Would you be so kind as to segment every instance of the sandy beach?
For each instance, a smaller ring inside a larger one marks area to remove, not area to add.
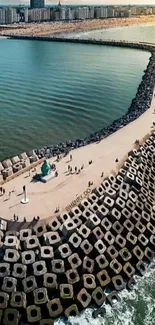
[[[11,220],[14,214],[14,213],[19,216],[19,221],[22,221],[25,216],[29,222],[35,216],[40,216],[41,219],[50,217],[55,215],[55,210],[57,206],[61,211],[65,210],[68,205],[88,189],[88,181],[94,182],[92,188],[98,186],[102,181],[101,175],[104,171],[104,177],[108,176],[112,171],[116,171],[119,167],[122,160],[131,149],[136,139],[142,139],[145,135],[153,130],[152,127],[154,119],[155,99],[153,95],[151,107],[142,115],[136,120],[98,143],[91,144],[75,150],[71,152],[73,158],[70,163],[68,155],[57,163],[55,158],[49,159],[50,163],[55,163],[58,173],[58,177],[54,178],[46,184],[39,182],[32,182],[33,171],[30,177],[28,172],[5,184],[4,186],[6,193],[4,196],[0,197],[0,217]],[[26,185],[27,189],[27,193],[29,200],[29,204],[24,205],[19,202],[22,198],[23,185]],[[75,165],[79,169],[84,163],[84,169],[78,174],[74,173],[75,169]],[[68,174],[68,165],[72,166],[73,174]],[[9,192],[14,190],[9,199]],[[40,166],[37,167],[37,172],[40,172]],[[115,162],[116,158],[120,159],[118,163]],[[92,164],[88,165],[90,160],[92,160]]]
[[[155,23],[155,14],[150,16],[142,16],[126,18],[99,19],[87,20],[82,21],[64,22],[58,22],[36,23],[22,24],[22,26],[18,24],[8,25],[6,29],[0,29],[0,35],[18,35],[41,36],[50,36],[62,33],[66,33],[81,32],[95,30],[105,28],[111,28],[129,26],[143,24]]]

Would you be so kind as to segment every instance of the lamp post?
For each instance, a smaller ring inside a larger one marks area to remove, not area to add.
[[[24,198],[21,200],[22,205],[23,204],[27,204],[29,201],[28,197],[27,199],[26,187],[24,184],[23,189]]]

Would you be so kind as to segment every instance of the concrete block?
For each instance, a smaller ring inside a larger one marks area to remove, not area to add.
[[[39,325],[54,325],[53,320],[51,319],[44,319],[40,320],[40,321]]]
[[[76,269],[75,268],[77,269],[82,263],[82,262],[77,253],[76,253],[72,254],[72,255],[67,258],[69,259],[67,259],[69,264],[72,269]]]
[[[4,292],[0,291],[0,310],[5,309],[8,307],[9,299],[9,294]]]
[[[73,215],[74,216],[78,217],[79,219],[81,215],[81,211],[78,206],[74,207],[73,207],[71,211],[71,212]]]
[[[3,281],[1,289],[5,292],[10,293],[14,292],[15,290],[16,292],[17,281],[18,280],[12,277],[6,277],[2,279],[4,280]]]
[[[96,202],[92,204],[90,208],[90,211],[94,214],[98,211],[99,207],[100,206],[96,203],[98,202]],[[89,215],[89,217],[90,217],[90,216]]]
[[[107,179],[103,181],[102,184],[104,190],[106,190],[110,188],[111,186],[110,182],[109,182]]]
[[[131,220],[130,218],[131,221],[134,225],[141,220],[141,214],[139,213],[135,210],[134,210],[131,215]]]
[[[99,206],[98,212],[97,210],[96,214],[99,218],[102,222],[103,220],[109,213],[109,209],[107,208],[103,205],[100,207]]]
[[[126,202],[126,207],[130,210],[128,211],[132,211],[131,212],[135,210],[135,203],[133,203],[129,198]]]
[[[143,195],[143,193],[139,193],[138,200],[139,201],[142,203],[146,202],[146,196]]]
[[[27,275],[27,266],[20,263],[15,263],[13,266],[12,276],[16,278],[21,279],[25,278]]]
[[[130,220],[126,220],[123,224],[125,230],[126,228],[127,232],[132,232],[133,228],[134,230],[134,225],[133,224]]]
[[[0,278],[2,278],[6,277],[10,275],[10,264],[8,263],[0,263]]]
[[[120,298],[117,293],[116,291],[112,291],[107,297],[107,300],[112,307],[118,302],[120,302]]]
[[[131,216],[131,211],[125,207],[122,211],[121,213],[124,220],[129,219]]]
[[[79,229],[78,230],[79,235],[83,238],[85,239],[88,238],[91,232],[91,230],[85,225],[81,225]]]
[[[96,285],[95,276],[91,274],[86,274],[82,275],[83,286],[86,290],[90,291],[91,289],[91,291],[95,289],[96,287]]]
[[[18,325],[19,323],[19,311],[16,309],[9,308],[4,311],[3,325]]]
[[[140,233],[144,233],[146,228],[145,227],[141,222],[137,222],[133,231],[133,233],[137,235],[137,237]]]
[[[67,237],[71,235],[76,230],[76,226],[73,220],[69,220],[71,221],[65,221],[62,228],[62,232],[65,237]]]
[[[82,267],[84,273],[88,273],[92,274],[94,271],[94,260],[90,259],[88,256],[85,256],[83,260]]]
[[[130,167],[130,163],[126,161],[125,160],[123,167],[124,169],[128,170]]]
[[[128,262],[123,266],[123,270],[125,274],[126,277],[127,275],[127,278],[130,278],[128,279],[133,278],[131,277],[135,274],[135,270],[134,267],[129,263],[131,262]]]
[[[70,216],[66,211],[62,213],[61,213],[59,217],[58,218],[61,224],[64,224],[65,221],[67,221],[71,220]]]
[[[104,234],[100,227],[99,226],[95,228],[94,228],[91,234],[91,242],[93,242],[93,243],[100,239],[101,239],[101,241],[104,236]]]
[[[144,255],[149,262],[152,262],[154,258],[155,255],[153,251],[148,247],[146,247],[144,253]]]
[[[30,250],[29,251],[25,251],[21,253],[22,263],[22,264],[29,265],[33,264],[35,261],[35,255],[34,251]]]
[[[137,242],[137,238],[133,233],[129,232],[126,237],[126,245],[129,250],[130,250],[135,246]]]
[[[25,241],[27,237],[32,236],[32,229],[21,229],[19,233],[20,233],[20,241]]]
[[[82,239],[78,234],[74,233],[69,237],[69,240],[68,240],[71,246],[76,249],[77,248],[79,247],[82,241]]]
[[[87,291],[85,288],[82,288],[79,292],[76,298],[77,302],[80,306],[81,307],[83,308],[81,309],[88,307],[89,303],[90,305],[91,300],[91,296]]]
[[[112,282],[114,286],[114,288],[116,291],[120,291],[124,289],[126,285],[121,275],[117,275],[113,277],[112,278]]]
[[[28,306],[26,310],[27,314],[27,318],[28,322],[32,323],[39,322],[41,319],[42,318],[41,311],[40,307],[33,305],[32,306]]]
[[[41,305],[47,303],[49,299],[48,300],[48,296],[47,289],[42,287],[43,288],[36,289],[33,291],[34,303],[36,305]]]
[[[136,176],[137,172],[137,171],[134,167],[130,166],[129,169],[129,173],[131,173],[131,174]]]
[[[98,281],[100,286],[103,287],[107,286],[111,281],[111,280],[106,270],[101,270],[103,271],[98,272],[96,276],[96,277]]]
[[[61,274],[65,272],[65,268],[64,261],[60,259],[55,259],[51,261],[52,271],[52,272],[57,274]]]
[[[27,237],[25,241],[24,242],[24,246],[26,250],[30,250],[37,249],[39,246],[39,241],[36,235],[32,235],[32,236]]]
[[[144,209],[144,205],[141,201],[137,200],[136,203],[136,208],[137,212],[141,214]]]
[[[85,239],[80,245],[81,250],[83,251],[84,255],[88,255],[92,252],[93,248],[93,247],[87,239]]]
[[[105,196],[107,196],[111,198],[111,199],[115,199],[117,195],[117,193],[115,189],[111,188],[110,187],[107,191],[106,189]],[[111,204],[110,205],[111,207]]]
[[[18,250],[19,248],[19,241],[17,237],[15,236],[5,236],[4,245],[4,249],[9,248]]]
[[[128,198],[128,192],[124,191],[126,190],[120,189],[119,193],[119,197],[124,201],[126,201]]]
[[[76,225],[76,228],[80,227],[82,223],[82,220],[75,216],[72,218],[72,219]]]
[[[70,284],[60,284],[59,291],[60,289],[60,298],[63,300],[69,300],[73,299],[74,294],[73,290],[73,286]]]
[[[128,195],[130,200],[134,203],[136,203],[137,199],[138,199],[138,195],[135,195],[137,194],[133,192],[135,191],[130,191]]]
[[[18,239],[19,235],[19,232],[15,230],[11,229],[13,230],[6,231],[5,236],[16,236]]]
[[[123,178],[126,174],[126,169],[120,168],[119,171],[119,175]]]
[[[6,159],[8,160],[4,160],[2,163],[2,164],[4,168],[8,168],[12,166],[12,163],[10,159]]]
[[[95,262],[97,270],[101,270],[107,268],[107,267],[109,264],[108,260],[106,258],[102,253],[101,255],[99,255],[95,258]]]
[[[103,202],[105,207],[110,210],[111,210],[114,205],[115,202],[114,199],[108,196],[105,197]]]
[[[12,170],[13,168],[13,173],[17,173],[19,171],[23,169],[21,168],[23,168],[21,163],[16,163],[18,164],[13,165]]]
[[[144,209],[147,213],[151,213],[152,211],[152,206],[146,201],[144,205]]]
[[[97,187],[93,190],[95,194],[99,197],[101,197],[104,193],[105,192],[104,185],[102,187],[101,185]],[[103,183],[102,182],[102,184],[103,184]]]
[[[42,259],[45,260],[50,260],[54,257],[53,248],[54,247],[48,246],[42,246],[40,249],[40,257],[42,261]]]
[[[115,183],[112,184],[112,190],[113,188],[116,192],[119,191],[120,187],[120,185],[115,182]]]
[[[149,221],[146,226],[146,229],[145,233],[146,237],[148,237],[152,235],[153,234],[154,236],[155,232],[155,228]]]
[[[101,287],[99,285],[92,293],[92,301],[98,306],[102,306],[105,301],[106,301],[106,296],[103,291]]]
[[[119,256],[118,259],[120,262],[121,263],[125,263],[129,261],[132,257],[131,253],[130,253],[126,247],[122,248],[119,252]]]
[[[101,222],[99,218],[98,218],[96,214],[92,214],[86,222],[86,226],[90,229],[92,230],[99,225],[100,225],[100,221]]]
[[[83,222],[85,222],[89,219],[92,214],[92,211],[88,209],[84,210],[82,213],[82,217],[81,218]],[[95,203],[94,202],[94,204],[95,204]]]
[[[129,172],[127,172],[124,178],[124,181],[130,185],[134,184],[135,179],[135,175]]]
[[[97,254],[97,255],[104,254],[105,250],[106,252],[106,247],[103,242],[102,240],[98,240],[94,245],[95,250]]]
[[[132,251],[133,261],[136,261],[137,262],[143,259],[144,253],[143,252],[138,245],[134,247]]]
[[[43,279],[43,286],[50,289],[57,289],[58,285],[57,280],[57,275],[55,274],[49,273],[45,273],[43,277],[44,281]]]
[[[106,232],[104,236],[104,240],[106,243],[106,245],[112,245],[114,243],[115,239],[115,238],[111,233],[109,230],[108,232]]]
[[[148,196],[147,201],[150,205],[153,205],[154,203],[154,199],[152,197]]]
[[[119,221],[115,221],[117,222],[114,222],[113,227],[112,225],[111,231],[114,235],[121,234],[122,230],[123,232],[123,227]]]
[[[127,283],[127,289],[129,290],[133,290],[136,283],[136,282],[132,276],[129,281]]]
[[[46,264],[44,260],[39,260],[41,261],[38,261],[32,264],[33,270],[34,275],[36,276],[40,276],[46,273],[47,271],[47,269]]]
[[[61,244],[61,239],[58,233],[59,232],[48,232],[44,234],[44,239],[45,245],[50,246],[54,247],[53,248],[53,250],[57,249]]]
[[[34,163],[34,162],[38,161],[38,159],[37,155],[33,155],[35,156],[30,156],[29,159],[30,159],[30,163]]]
[[[118,261],[116,258],[114,259],[113,259],[109,265],[110,267],[110,271],[113,275],[117,275],[120,274],[121,270],[122,270],[122,266]]]
[[[116,183],[119,185],[121,185],[123,182],[123,177],[119,175],[117,175],[116,179]]]
[[[33,228],[33,230],[35,234],[38,238],[42,237],[43,235],[46,231],[46,227],[44,222],[40,222],[36,224]]]
[[[88,200],[90,204],[94,204],[93,203],[98,201],[98,197],[95,193],[91,193],[89,196]],[[82,203],[84,201],[81,201],[81,205]],[[89,208],[89,207],[90,206],[86,207]]]
[[[117,210],[121,212],[122,210],[125,206],[125,202],[122,198],[118,197],[115,202],[115,206],[117,209]]]
[[[73,304],[70,306],[66,309],[65,309],[64,313],[67,318],[69,318],[71,315],[73,317],[81,315],[79,313],[79,311],[76,305],[77,304]]]
[[[104,218],[101,223],[101,227],[103,230],[103,232],[106,232],[110,230],[112,226],[112,223],[107,219],[109,218]]]
[[[83,213],[84,209],[85,210],[90,208],[91,204],[87,199],[83,199],[79,205],[79,207]],[[97,202],[98,198],[97,197],[93,192],[90,196],[93,196],[94,200],[92,199],[93,202]],[[91,198],[90,199],[91,201]]]
[[[36,280],[34,276],[30,276],[22,280],[22,283],[24,291],[26,294],[34,291],[37,287],[37,285]]]
[[[11,307],[16,308],[23,308],[25,309],[27,304],[26,295],[24,292],[18,291],[16,292],[12,292],[11,296],[10,305]]]
[[[19,155],[20,160],[26,160],[28,156],[27,155],[25,152],[20,154]]]
[[[62,259],[66,259],[68,257],[72,254],[72,252],[69,245],[67,244],[68,243],[64,244],[58,247],[58,251]]]
[[[124,238],[119,234],[118,234],[115,239],[115,246],[117,250],[119,250],[124,247],[125,247],[126,243],[126,239]]]
[[[146,264],[142,261],[140,261],[136,264],[136,268],[139,274],[142,276],[146,273],[147,268]]]
[[[108,260],[109,261],[114,259],[118,256],[118,252],[114,246],[112,245],[110,245],[107,249],[105,254]]]
[[[138,244],[140,247],[140,248],[144,249],[148,244],[149,240],[146,238],[147,237],[143,235],[145,234],[140,234],[138,237]]]
[[[148,192],[146,188],[144,187],[141,188],[141,192],[147,199],[148,193]]]
[[[5,262],[14,263],[15,263],[19,260],[20,256],[19,252],[17,250],[13,249],[6,249],[5,251],[4,260]]]
[[[80,280],[79,274],[78,273],[76,269],[71,269],[66,271],[66,276],[68,284],[74,285],[75,284],[79,282]]]
[[[59,298],[55,298],[53,299],[46,304],[48,305],[46,305],[48,309],[49,316],[53,318],[57,317],[61,315],[63,311],[63,307],[62,306]]]

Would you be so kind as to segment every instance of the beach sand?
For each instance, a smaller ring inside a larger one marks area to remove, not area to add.
[[[0,217],[10,220],[13,216],[14,213],[19,216],[19,221],[22,221],[24,216],[25,216],[29,222],[35,216],[40,216],[41,219],[54,216],[55,208],[59,207],[60,211],[64,211],[67,206],[75,199],[87,190],[89,181],[93,181],[93,185],[91,188],[98,186],[104,179],[100,177],[103,171],[105,177],[111,173],[111,171],[116,171],[120,166],[123,159],[132,148],[136,139],[142,139],[147,134],[153,130],[152,126],[155,119],[154,111],[155,107],[155,97],[153,96],[151,107],[142,115],[138,119],[109,136],[98,143],[91,144],[77,149],[71,152],[73,159],[70,163],[69,161],[69,155],[57,163],[55,162],[56,158],[49,159],[50,163],[55,163],[58,171],[58,176],[45,184],[40,182],[36,183],[32,182],[28,172],[3,185],[6,191],[6,195],[0,198]],[[84,163],[84,169],[78,174],[68,175],[68,165],[72,166],[74,172],[75,165],[79,169]],[[23,185],[26,185],[27,189],[27,195],[29,199],[29,203],[25,205],[21,204],[20,201],[23,197]],[[15,192],[12,193],[10,199],[8,199],[9,194],[15,187]],[[120,159],[118,163],[114,162],[116,158]],[[40,172],[40,166],[38,166],[36,171]],[[88,165],[90,160],[92,160],[92,164]]]
[[[126,18],[119,18],[97,19],[80,21],[64,22],[60,21],[56,22],[46,22],[37,24],[32,23],[19,25],[19,24],[8,25],[6,29],[0,29],[0,35],[18,35],[41,36],[50,36],[55,35],[61,33],[68,33],[88,31],[93,30],[105,28],[111,28],[136,25],[142,24],[155,23],[155,15],[148,16],[142,16]]]

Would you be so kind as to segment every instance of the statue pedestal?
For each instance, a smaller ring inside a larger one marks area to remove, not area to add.
[[[41,179],[42,182],[45,183],[49,182],[51,179],[55,178],[55,172],[50,171],[52,172],[51,173],[45,176],[42,176]]]
[[[29,201],[29,199],[27,198],[25,199],[24,197],[20,202],[23,204],[27,204]]]

